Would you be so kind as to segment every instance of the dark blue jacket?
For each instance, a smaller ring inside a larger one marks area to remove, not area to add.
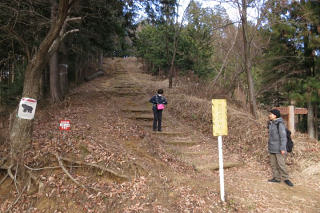
[[[165,104],[166,106],[167,102],[167,101],[165,97],[161,95],[158,94],[154,96],[148,101],[153,104],[153,105],[152,109],[155,110],[157,110],[157,104]]]

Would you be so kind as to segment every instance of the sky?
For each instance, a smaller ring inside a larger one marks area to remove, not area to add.
[[[238,8],[237,10],[236,5],[232,5],[231,3],[224,3],[220,5],[222,5],[225,8],[228,15],[231,20],[231,21],[236,22],[240,20]],[[179,2],[179,23],[182,19],[182,17],[184,12],[190,1],[191,0],[178,0]],[[200,2],[203,8],[208,7],[212,7],[212,8],[216,5],[220,4],[220,2],[219,0],[197,0],[195,1]],[[254,22],[255,22],[257,15],[257,10],[254,8],[248,8],[248,20]],[[140,11],[137,20],[139,20],[143,19],[146,15],[143,11]],[[259,1],[260,0],[256,1],[259,2]]]
[[[239,12],[235,5],[231,6],[233,5],[225,3],[224,4],[220,4],[226,9],[226,11],[230,19],[235,22],[238,21],[239,21]],[[212,7],[212,8],[220,3],[219,0],[198,0],[196,1],[201,3],[203,8],[208,7]],[[188,5],[190,1],[191,0],[180,0],[179,5],[180,3],[179,12],[179,21],[181,21],[183,13]],[[248,20],[254,21],[256,19],[257,13],[255,8],[249,8],[248,11]]]

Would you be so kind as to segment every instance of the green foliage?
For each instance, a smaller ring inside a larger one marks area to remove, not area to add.
[[[137,50],[137,56],[145,58],[148,61],[152,63],[155,67],[159,67],[164,68],[169,66],[168,60],[168,56],[166,52],[165,42],[163,42],[164,34],[165,34],[165,30],[163,25],[161,25],[157,27],[151,25],[147,25],[145,26],[144,26],[143,30],[137,34],[138,38],[135,43]]]
[[[80,32],[68,34],[63,41],[63,63],[68,63],[69,67],[69,79],[73,81],[76,73],[80,71],[75,68],[81,62],[87,62],[89,57],[103,51],[107,56],[116,53],[120,56],[128,54],[127,48],[130,47],[129,41],[132,36],[130,32],[134,29],[133,19],[137,9],[133,0],[112,0],[108,1],[102,0],[78,0],[70,11],[69,18],[81,17],[81,21],[70,21],[66,26],[65,33],[76,28]],[[19,64],[15,58],[23,58],[26,64],[30,60],[50,28],[51,24],[51,1],[19,1],[3,0],[0,4],[0,73],[5,72],[8,70],[15,75],[15,79],[13,83],[7,79],[3,79],[0,84],[1,92],[0,92],[2,104],[7,104],[7,100],[16,100],[22,90],[25,64]],[[14,63],[14,70],[10,70]]]
[[[265,28],[264,34],[270,38],[269,48],[265,50],[265,61],[264,65],[265,73],[263,77],[264,87],[269,89],[262,97],[270,96],[269,91],[283,95],[282,98],[288,98],[295,101],[301,106],[305,106],[308,100],[314,103],[319,103],[319,97],[318,93],[319,87],[320,67],[319,60],[320,47],[318,27],[320,15],[319,14],[320,4],[312,1],[302,1],[299,3],[293,2],[282,8],[274,2],[274,11],[270,11],[269,18],[269,28]],[[282,12],[280,14],[275,12],[277,10]]]
[[[185,18],[187,23],[181,27],[181,31],[179,31],[177,50],[175,64],[176,67],[183,72],[192,70],[191,71],[197,75],[204,78],[212,78],[215,74],[212,62],[212,57],[214,54],[213,36],[219,33],[216,27],[222,23],[226,18],[225,12],[221,8],[218,10],[214,10],[206,8],[201,8],[201,4],[192,1],[189,6]],[[144,58],[155,67],[167,70],[170,66],[171,59],[173,54],[174,42],[173,40],[175,32],[180,26],[171,25],[165,22],[160,21],[156,24],[140,23],[140,30],[135,41],[135,46],[137,50],[137,56]]]
[[[19,99],[15,97],[20,97],[23,89],[24,75],[24,71],[26,67],[26,64],[23,64],[22,61],[17,61],[19,62],[14,62],[15,68],[14,82],[11,81],[12,77],[13,76],[9,76],[3,79],[0,85],[0,93],[1,97],[0,98],[1,102],[0,105],[6,105],[15,106],[18,102]]]

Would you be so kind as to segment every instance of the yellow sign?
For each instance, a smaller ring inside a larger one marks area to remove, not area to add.
[[[216,136],[228,135],[227,118],[227,108],[226,99],[212,99],[212,112],[213,130],[213,135]]]

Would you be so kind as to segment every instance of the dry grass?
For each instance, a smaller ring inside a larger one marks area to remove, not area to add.
[[[245,102],[244,98],[241,94],[236,97],[232,98],[220,88],[214,87],[208,82],[190,77],[179,77],[173,81],[175,82],[173,89],[165,89],[165,95],[169,101],[168,110],[175,116],[183,120],[188,124],[198,130],[208,135],[212,135],[212,126],[211,99],[218,98],[223,98],[227,99],[228,105],[228,124],[229,134],[224,140],[224,144],[225,148],[233,153],[240,155],[243,160],[250,161],[253,157],[259,162],[268,163],[267,144],[268,133],[267,130],[267,111],[263,110],[258,110],[258,119],[254,119],[249,113],[249,109]],[[297,168],[305,168],[303,164],[301,166],[298,162],[307,157],[304,145],[301,151],[300,145],[296,145],[294,152],[288,156],[288,163],[298,165]],[[158,88],[166,88],[168,85],[168,80],[161,80],[157,79],[149,86],[147,91],[151,94]],[[311,156],[313,156],[312,151],[318,149],[319,145],[315,140],[303,139],[309,141],[307,150],[311,151]],[[297,134],[293,140],[301,141],[301,138],[307,137],[302,134]],[[318,157],[310,157],[315,159]]]
[[[33,157],[28,165],[39,167],[53,164],[47,154],[57,140],[56,120],[62,117],[67,117],[72,120],[72,131],[67,134],[64,142],[59,144],[61,155],[98,163],[123,172],[133,178],[129,181],[120,182],[98,170],[68,167],[70,174],[81,183],[99,189],[99,193],[88,194],[71,182],[61,170],[47,170],[36,172],[45,186],[43,193],[26,195],[21,199],[14,212],[127,212],[294,212],[318,212],[319,190],[319,144],[300,135],[295,140],[295,150],[289,160],[296,169],[291,173],[297,186],[291,189],[283,184],[267,184],[266,180],[269,174],[267,161],[265,118],[262,111],[260,120],[255,120],[244,110],[228,99],[229,136],[224,137],[224,158],[230,160],[235,155],[247,161],[243,167],[225,170],[225,181],[227,202],[224,206],[219,203],[218,172],[195,172],[190,163],[200,163],[214,162],[218,155],[212,140],[211,107],[210,98],[196,95],[201,93],[200,86],[197,91],[187,87],[189,85],[178,86],[171,90],[165,89],[165,95],[168,99],[169,103],[166,113],[166,124],[171,127],[178,127],[179,131],[188,132],[192,139],[202,141],[199,145],[192,147],[172,147],[164,142],[174,140],[170,137],[152,134],[135,121],[124,117],[125,113],[120,110],[125,102],[133,106],[146,106],[148,97],[139,97],[138,101],[133,97],[118,97],[110,95],[111,87],[118,83],[111,75],[123,66],[129,71],[128,82],[137,81],[149,95],[159,88],[167,88],[168,80],[154,81],[154,77],[140,72],[135,60],[131,58],[123,59],[105,59],[108,75],[77,87],[70,95],[70,103],[47,107],[39,110],[36,123],[35,139],[32,150],[29,154]],[[14,198],[14,186],[3,185],[0,191],[0,211],[10,204]],[[184,153],[198,154],[191,157],[185,155],[181,158]],[[55,114],[51,114],[54,108],[58,109]]]
[[[266,139],[267,137],[266,120],[261,115],[261,119],[256,120],[247,112],[240,109],[231,102],[228,101],[228,127],[229,131],[228,135],[224,140],[224,145],[228,150],[241,155],[243,159],[250,160],[254,157],[261,161],[267,161],[266,148],[267,143]],[[180,91],[180,88],[175,88],[166,94],[171,105],[170,110],[174,115],[184,120],[195,128],[206,134],[212,134],[212,124],[211,101],[206,99],[189,95],[183,93],[185,90]]]

